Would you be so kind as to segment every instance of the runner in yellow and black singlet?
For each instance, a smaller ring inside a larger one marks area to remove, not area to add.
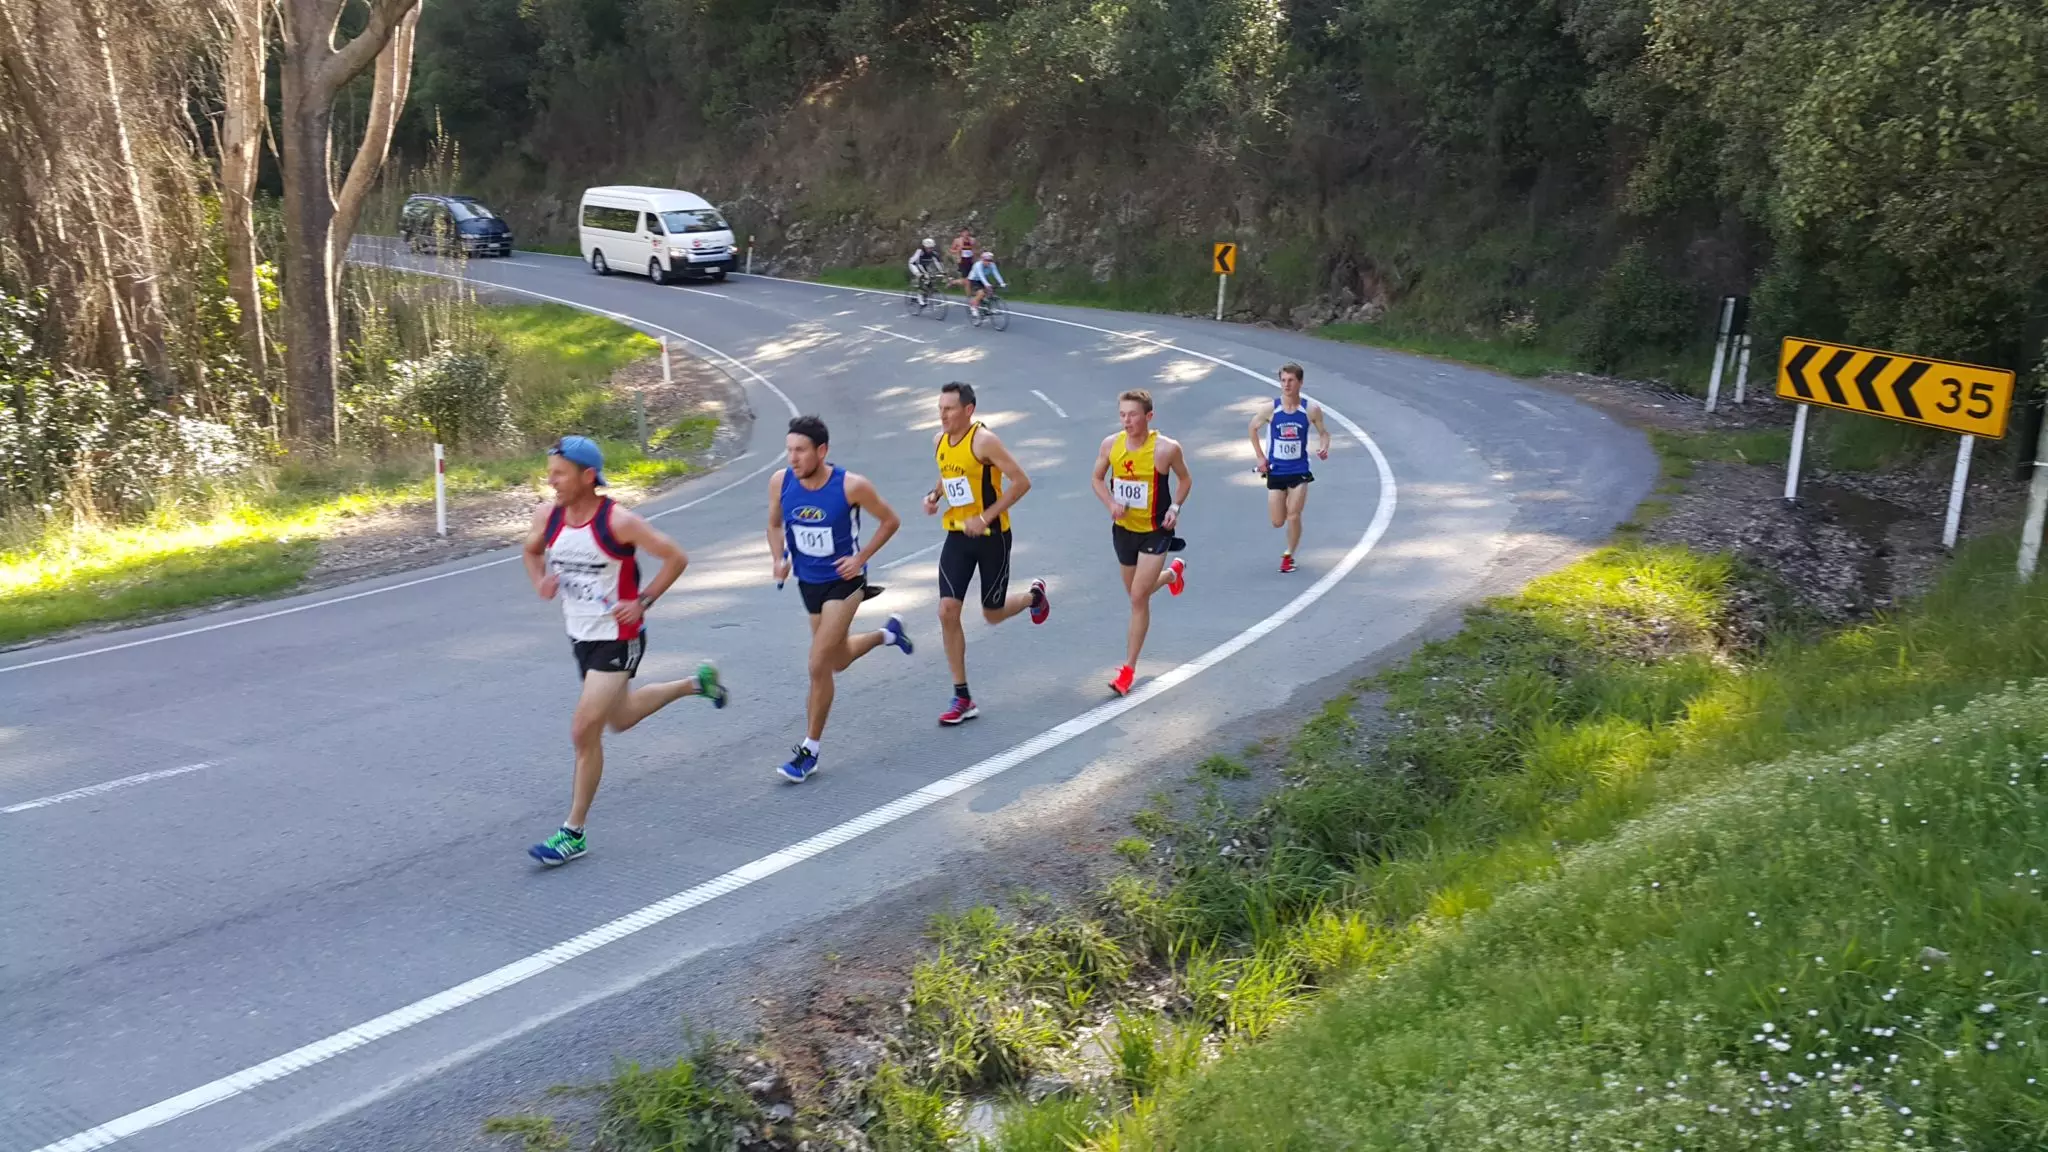
[[[1119,417],[1123,430],[1103,440],[1092,473],[1093,490],[1111,513],[1113,543],[1132,609],[1127,638],[1127,659],[1109,685],[1119,696],[1131,691],[1136,665],[1149,628],[1151,597],[1164,587],[1177,597],[1185,588],[1185,562],[1177,558],[1168,563],[1166,553],[1185,547],[1176,534],[1181,508],[1192,489],[1192,478],[1180,444],[1152,429],[1153,403],[1147,390],[1130,390],[1119,396]],[[1169,477],[1179,485],[1178,498],[1170,498]]]
[[[938,722],[953,726],[979,715],[967,682],[961,611],[970,584],[978,572],[983,618],[993,626],[1029,609],[1034,623],[1043,623],[1050,613],[1044,579],[1034,579],[1027,594],[1009,594],[1011,539],[1009,510],[1032,488],[1030,479],[996,434],[974,418],[976,398],[972,384],[953,382],[942,386],[939,401],[941,428],[933,443],[940,482],[924,497],[926,514],[944,513],[942,521],[946,534],[939,560],[939,615],[954,687],[953,700]]]

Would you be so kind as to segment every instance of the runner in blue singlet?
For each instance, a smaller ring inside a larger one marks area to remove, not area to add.
[[[802,416],[791,421],[786,439],[789,468],[777,471],[770,480],[767,537],[778,587],[794,572],[811,623],[807,736],[777,770],[790,781],[801,782],[817,769],[821,737],[834,699],[835,675],[878,646],[892,643],[908,655],[914,648],[897,616],[890,616],[881,630],[850,637],[850,627],[858,604],[882,590],[866,583],[866,565],[897,530],[900,519],[865,477],[827,463],[828,431],[818,416]],[[861,513],[873,516],[877,531],[864,547],[859,540]]]
[[[1310,426],[1318,433],[1317,459],[1327,459],[1331,440],[1320,406],[1301,400],[1303,368],[1291,362],[1279,370],[1282,395],[1274,400],[1271,413],[1253,419],[1248,429],[1260,473],[1266,477],[1272,526],[1287,528],[1287,547],[1280,564],[1280,572],[1295,571],[1294,555],[1301,537],[1301,520],[1309,485],[1314,479],[1307,453]]]

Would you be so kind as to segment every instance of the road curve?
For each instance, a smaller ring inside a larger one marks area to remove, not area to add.
[[[0,1150],[455,1146],[496,1103],[468,1085],[570,1078],[636,1027],[616,1007],[658,984],[686,1005],[713,1001],[722,975],[801,936],[804,926],[947,866],[1080,774],[1132,772],[1195,753],[1218,728],[1289,704],[1302,688],[1374,657],[1473,596],[1520,545],[1584,542],[1605,533],[1649,488],[1655,463],[1638,435],[1564,398],[1482,372],[1269,330],[1031,305],[1003,332],[905,314],[895,297],[757,277],[666,289],[635,277],[597,278],[572,259],[524,254],[467,266],[470,279],[602,311],[684,338],[739,379],[757,416],[746,455],[646,508],[692,554],[690,571],[651,616],[645,675],[661,680],[716,659],[735,691],[724,712],[687,699],[609,744],[587,861],[540,873],[523,850],[558,821],[569,783],[566,724],[576,682],[556,606],[534,599],[512,552],[210,616],[0,655],[0,822],[19,864],[0,899],[11,933],[1,964]],[[905,518],[861,621],[902,614],[918,652],[877,651],[842,676],[820,776],[796,789],[771,774],[801,727],[806,624],[794,591],[773,588],[762,535],[766,484],[791,410],[821,413],[833,429],[832,460],[868,475]],[[968,624],[970,674],[983,717],[955,730],[933,723],[951,690],[934,617],[936,524],[917,510],[931,479],[936,387],[965,378],[1035,483],[1015,514],[1017,581],[1044,574],[1054,590],[1050,623]],[[1087,471],[1123,388],[1152,389],[1160,428],[1187,445],[1197,482],[1183,522],[1190,590],[1156,605],[1138,694],[1109,698],[1127,610]],[[1244,430],[1284,359],[1306,365],[1309,394],[1340,416],[1330,460],[1317,464],[1299,573],[1283,576]]]

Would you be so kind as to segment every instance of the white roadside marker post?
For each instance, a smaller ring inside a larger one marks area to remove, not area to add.
[[[435,493],[437,533],[444,538],[447,534],[447,519],[444,446],[438,442],[433,445],[433,453],[435,472]]]

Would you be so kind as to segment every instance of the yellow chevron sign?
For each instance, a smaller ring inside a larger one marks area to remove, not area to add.
[[[1213,244],[1213,271],[1219,275],[1234,275],[1236,259],[1236,244],[1219,242]]]
[[[2013,371],[1789,337],[1782,341],[1776,394],[1784,399],[1830,407],[1995,440],[2004,437],[2015,391],[2015,375]]]

